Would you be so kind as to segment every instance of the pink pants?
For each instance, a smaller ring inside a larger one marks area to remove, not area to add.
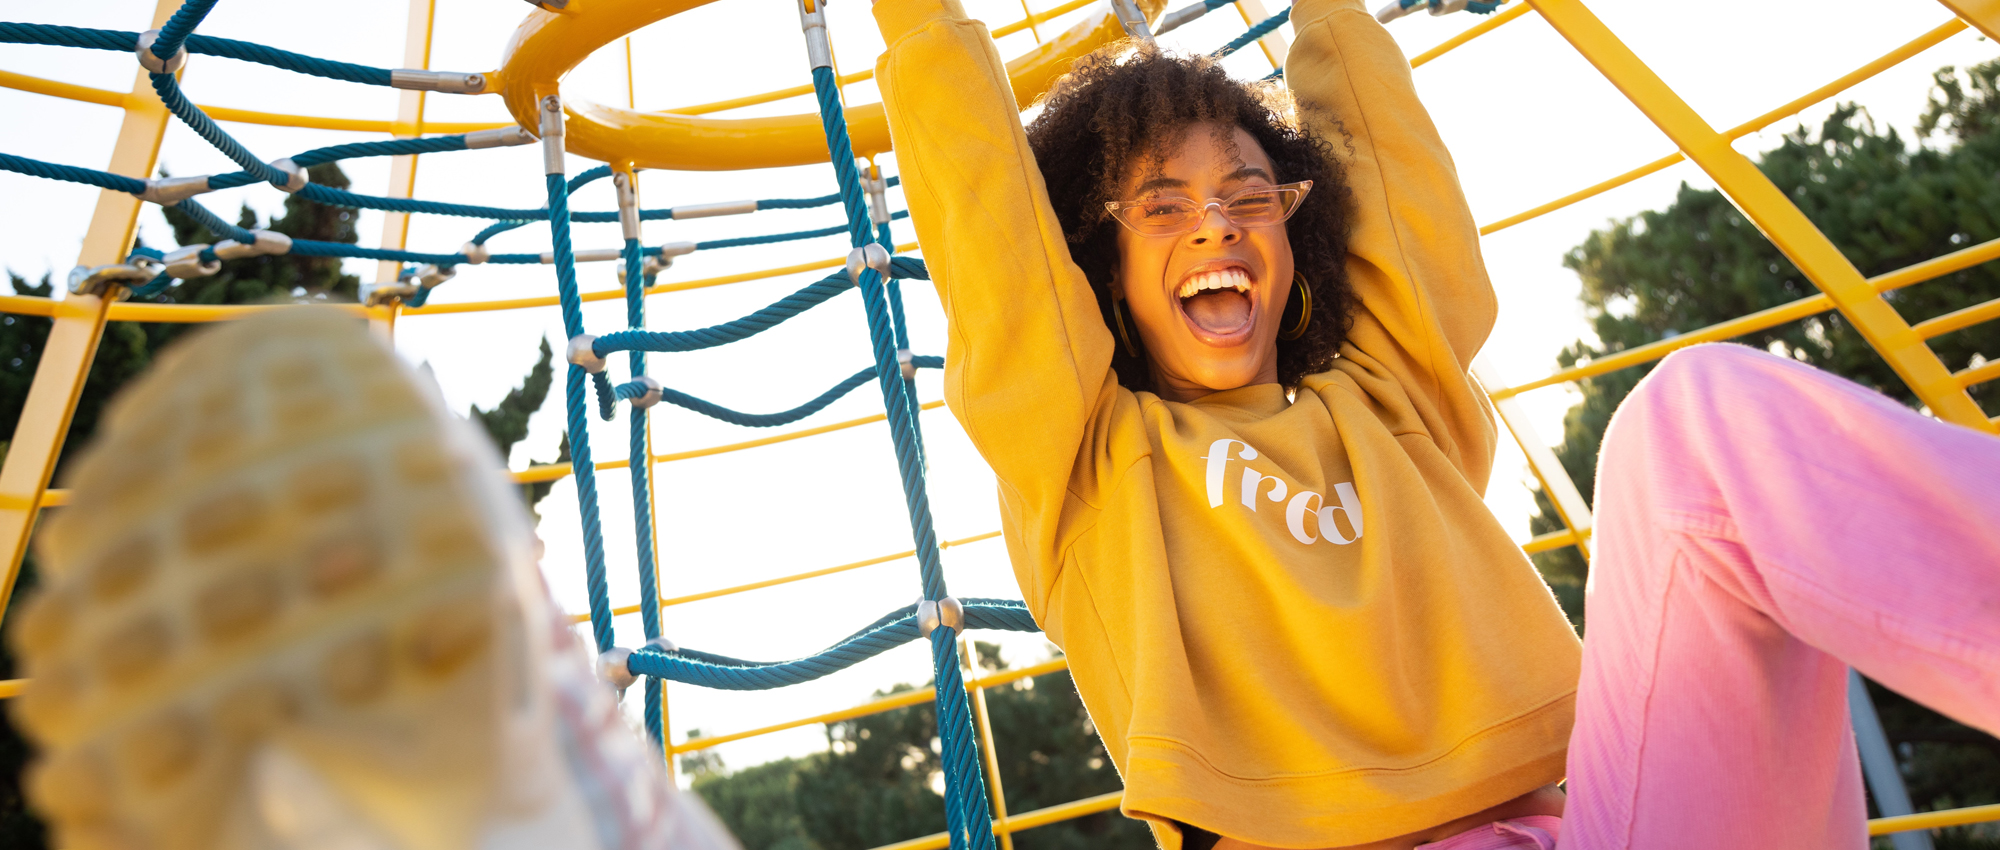
[[[1568,765],[1569,799],[1559,838],[1563,850],[1855,850],[1866,847],[1863,789],[1846,701],[1846,666],[1971,726],[2000,733],[2000,438],[1927,419],[1867,389],[1798,363],[1740,346],[1706,344],[1671,355],[1636,389],[1615,415],[1602,446],[1582,677]]]

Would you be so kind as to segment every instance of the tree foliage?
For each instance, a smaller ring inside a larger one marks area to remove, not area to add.
[[[829,751],[728,773],[715,758],[696,765],[694,788],[750,850],[860,850],[945,831],[942,766],[932,704],[926,703],[827,725]],[[1067,674],[1057,672],[990,689],[985,693],[1008,810],[1016,814],[1114,791],[1122,786]],[[1018,850],[1144,850],[1154,845],[1148,828],[1111,810],[1014,834]],[[993,669],[1006,669],[996,645],[980,643],[975,651]],[[877,697],[911,690],[911,686],[899,685]]]
[[[1761,159],[1760,168],[1865,275],[1876,276],[2000,237],[2000,60],[1961,72],[1949,67],[1936,72],[1932,99],[1919,121],[1920,143],[1912,145],[1892,129],[1880,130],[1861,108],[1848,104],[1837,108],[1815,132],[1801,126]],[[1581,299],[1597,340],[1575,342],[1557,358],[1563,368],[1816,294],[1817,289],[1719,192],[1682,186],[1673,203],[1595,231],[1563,259],[1582,281]],[[1884,724],[1900,751],[1919,809],[1992,802],[2000,795],[2000,748],[1993,739],[1877,688]],[[1737,340],[1834,372],[1914,406],[1920,402],[1841,314],[1832,312],[1745,335]],[[1583,401],[1568,411],[1557,456],[1588,498],[1594,494],[1598,448],[1612,412],[1651,367],[1645,365],[1578,382]],[[2000,297],[2000,263],[1988,263],[1884,294],[1901,315],[1912,324]],[[1930,344],[1949,369],[1959,370],[2000,356],[2000,324],[1988,323],[1934,338]],[[1580,630],[1585,563],[1572,547],[1536,555],[1535,561]],[[1546,494],[1536,494],[1541,513],[1531,523],[1536,534],[1562,527]],[[1971,393],[1989,415],[2000,412],[2000,384],[1985,384]]]

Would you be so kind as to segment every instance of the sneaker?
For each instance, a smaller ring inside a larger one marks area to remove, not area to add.
[[[38,541],[44,585],[9,632],[31,682],[10,710],[41,751],[27,778],[28,793],[66,850],[480,850],[674,848],[730,850],[738,845],[696,799],[676,791],[654,750],[618,714],[614,692],[591,676],[589,654],[551,602],[536,564],[532,525],[492,446],[351,316],[328,308],[284,308],[207,330],[171,349],[108,410],[93,446],[73,464],[71,505],[54,511]]]

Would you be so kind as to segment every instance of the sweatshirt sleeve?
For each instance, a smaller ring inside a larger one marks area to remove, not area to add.
[[[1293,16],[1297,36],[1287,61],[1286,76],[1308,127],[1328,141],[1343,163],[1354,206],[1347,270],[1360,303],[1339,369],[1392,380],[1410,400],[1423,429],[1482,492],[1490,472],[1495,434],[1487,398],[1468,374],[1469,365],[1486,340],[1496,318],[1497,302],[1481,256],[1478,233],[1449,154],[1415,90],[1410,68],[1398,45],[1358,0],[1298,0]]]
[[[1117,388],[1110,364],[1114,345],[1085,276],[1073,262],[1024,132],[1006,69],[983,23],[967,19],[957,0],[881,0],[874,11],[888,48],[878,63],[878,76],[911,218],[948,319],[945,400],[997,477],[1009,512],[1024,522],[1019,542],[1042,567],[1018,568],[1031,602],[1052,580],[1060,549],[1057,523],[1073,478],[1089,476],[1078,464]]]

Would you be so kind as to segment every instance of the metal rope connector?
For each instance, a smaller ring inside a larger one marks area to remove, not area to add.
[[[617,171],[612,175],[617,201],[622,238],[629,240],[641,239],[641,212],[635,172]]]
[[[858,285],[863,268],[876,270],[885,280],[890,275],[890,257],[887,251],[878,243],[871,242],[853,250],[848,257],[846,268],[850,281]]]
[[[1164,35],[1184,25],[1200,18],[1210,11],[1206,2],[1197,2],[1167,14],[1161,18],[1155,36]]]
[[[184,44],[172,58],[164,59],[157,56],[151,49],[158,39],[161,30],[153,29],[141,33],[138,38],[136,52],[139,63],[149,72],[170,74],[179,72],[187,63],[189,54]]]
[[[479,73],[434,71],[411,69],[392,69],[391,74],[391,88],[461,94],[478,94],[485,90],[486,76]]]
[[[640,396],[631,399],[631,405],[634,411],[642,411],[657,405],[662,397],[662,387],[656,380],[647,375],[639,375],[632,380],[646,387],[646,392]]]
[[[213,191],[209,185],[210,175],[200,176],[155,178],[147,181],[147,189],[138,195],[141,199],[165,206],[176,204],[185,199]]]
[[[567,344],[566,358],[569,363],[582,367],[591,374],[603,373],[608,365],[606,358],[598,355],[592,350],[596,335],[582,334],[571,339]]]
[[[914,361],[914,353],[909,349],[905,348],[897,350],[897,358],[902,376],[906,380],[914,380],[917,375],[918,369]]]
[[[279,171],[286,173],[289,177],[286,183],[277,187],[288,193],[295,193],[303,189],[310,181],[309,177],[304,169],[297,165],[290,157],[274,160],[269,164]]]
[[[806,42],[810,68],[833,68],[832,52],[824,14],[825,0],[801,0],[800,9],[801,22]]]
[[[245,244],[232,239],[227,239],[215,244],[213,250],[216,257],[220,260],[232,260],[246,257],[289,254],[293,243],[291,237],[284,234],[268,230],[256,230],[251,232],[255,238],[251,244]]]
[[[544,154],[545,174],[565,174],[564,153],[564,112],[560,96],[548,95],[540,100],[540,136]]]
[[[68,279],[69,291],[74,294],[103,296],[115,285],[149,282],[162,270],[159,262],[146,257],[135,257],[126,263],[102,265],[94,267],[76,266],[71,272]]]
[[[650,281],[672,264],[671,257],[663,257],[647,254],[642,258],[641,271],[642,279]],[[617,273],[618,279],[621,285],[625,283],[627,279],[626,266],[622,263],[618,266]]]
[[[560,11],[567,7],[569,0],[527,0],[530,4],[549,11]]]
[[[941,625],[957,631],[964,631],[964,610],[962,605],[956,598],[947,596],[940,600],[920,599],[917,604],[917,627],[920,635],[927,638]]]
[[[752,213],[758,211],[757,201],[753,200],[718,202],[677,206],[670,209],[671,219],[682,220],[709,217]]]
[[[476,265],[485,263],[490,257],[490,251],[482,244],[469,242],[461,246],[459,253],[466,258],[466,264]]]
[[[881,178],[879,167],[871,163],[863,172],[869,176],[863,178],[862,183],[868,195],[872,223],[878,226],[892,222],[892,213],[888,205],[886,180]]]
[[[678,647],[674,642],[663,636],[651,639],[644,646],[664,652],[678,652]]]
[[[638,680],[638,676],[629,670],[629,660],[632,650],[621,647],[614,647],[600,654],[595,661],[596,673],[599,679],[611,685],[621,694]]]
[[[538,137],[522,126],[509,127],[477,131],[465,134],[465,145],[468,150],[524,145],[536,142]]]
[[[211,247],[206,244],[194,244],[179,248],[164,255],[162,262],[165,274],[178,279],[188,279],[212,276],[220,271],[220,260],[212,259],[204,261],[200,255]]]
[[[1391,0],[1375,12],[1375,16],[1379,23],[1386,24],[1394,20],[1413,13],[1417,9],[1427,5],[1427,0],[1415,0],[1415,2],[1404,2],[1404,0]]]
[[[399,282],[393,283],[369,283],[360,285],[358,294],[362,303],[368,306],[388,306],[414,297],[419,289],[415,285]]]
[[[1132,0],[1111,0],[1111,5],[1115,15],[1126,34],[1149,45],[1154,44],[1154,35],[1150,29],[1143,13]]]
[[[432,289],[454,278],[456,273],[454,268],[427,264],[417,268],[413,276],[421,288],[427,290]]]

